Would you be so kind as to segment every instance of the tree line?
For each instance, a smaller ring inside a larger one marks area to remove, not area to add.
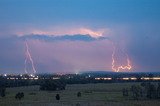
[[[133,85],[128,89],[129,88],[124,88],[122,89],[122,93],[124,97],[129,97],[129,96],[133,98],[134,100],[145,99],[160,99],[160,83],[143,82],[139,85]]]

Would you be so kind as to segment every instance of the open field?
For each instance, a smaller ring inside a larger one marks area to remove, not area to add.
[[[121,91],[123,87],[128,87],[128,88],[133,84],[140,84],[138,83],[112,83],[110,84],[83,84],[67,85],[66,90],[62,91],[39,91],[39,86],[20,87],[12,88],[7,88],[6,93],[6,97],[2,98],[0,96],[0,106],[46,106],[160,106],[160,100],[133,100],[129,97],[130,98],[124,98]],[[15,98],[15,94],[18,92],[24,92],[25,97],[21,100],[16,100]],[[55,98],[55,96],[58,92],[59,93],[61,97],[61,100],[59,101],[58,102]],[[78,91],[82,92],[82,96],[81,97],[77,97],[77,92],[80,92]]]

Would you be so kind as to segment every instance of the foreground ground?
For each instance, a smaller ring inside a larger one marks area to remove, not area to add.
[[[0,106],[160,106],[160,100],[133,100],[131,97],[125,98],[122,96],[122,88],[125,87],[130,87],[130,86],[135,83],[114,83],[110,84],[83,84],[67,85],[66,90],[62,91],[39,91],[39,86],[21,87],[12,88],[8,88],[6,91],[6,97],[2,98],[0,96]],[[18,92],[24,92],[25,97],[21,100],[16,100],[15,98],[15,94]],[[61,97],[61,100],[59,101],[58,102],[55,98],[55,96],[58,92],[59,93]],[[81,97],[77,97],[77,92],[80,92],[78,91],[82,92],[82,96]],[[138,84],[140,83],[136,83],[134,84]]]

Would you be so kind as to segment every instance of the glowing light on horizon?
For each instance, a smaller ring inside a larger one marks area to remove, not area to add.
[[[25,53],[26,56],[25,61],[25,70],[24,68],[26,75],[28,73],[27,68],[27,60],[31,62],[33,72],[36,73],[36,71],[33,60],[31,54],[29,50],[29,47],[27,41],[25,41],[26,52]]]
[[[130,70],[132,67],[130,63],[130,61],[128,55],[128,54],[123,51],[123,54],[126,56],[121,58],[126,58],[127,64],[128,65],[122,65],[116,66],[115,51],[116,53],[116,47],[115,45],[113,50],[112,57],[112,70],[116,72],[119,72],[121,70]]]
[[[112,78],[108,77],[105,78],[105,77],[100,78],[102,77],[98,77],[94,79],[97,80],[112,80]]]
[[[7,75],[8,74],[4,74],[5,78]]]

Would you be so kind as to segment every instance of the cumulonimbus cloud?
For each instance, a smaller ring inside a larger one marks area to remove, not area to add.
[[[28,35],[19,37],[20,39],[25,40],[30,40],[28,39],[32,40],[30,39],[35,40],[50,41],[67,41],[65,40],[72,41],[91,41],[100,40],[109,39],[106,37],[102,37],[104,36],[97,37],[95,38],[90,35],[79,35],[81,34],[73,35],[63,35],[59,36],[51,35],[45,35],[31,34],[32,35]]]
[[[16,34],[18,37],[19,38],[24,40],[29,39],[37,40],[50,41],[62,41],[66,40],[75,41],[89,41],[102,40],[107,39],[109,38],[103,35],[107,33],[105,32],[109,32],[109,30],[105,29],[101,29],[94,31],[96,30],[92,30],[88,28],[65,28],[61,27],[63,28],[53,28],[51,31],[51,29],[46,30],[34,29],[35,28],[26,31],[18,32]]]
[[[35,28],[27,29],[21,31],[17,31],[16,34],[16,35],[21,36],[32,35],[30,34],[35,35],[50,35],[50,36],[54,35],[58,36],[65,35],[89,35],[94,38],[102,37],[104,33],[109,32],[109,29],[103,29],[93,30],[89,28],[79,27],[80,28],[66,27],[62,27],[58,28],[50,28],[43,30],[45,29],[39,29]]]

